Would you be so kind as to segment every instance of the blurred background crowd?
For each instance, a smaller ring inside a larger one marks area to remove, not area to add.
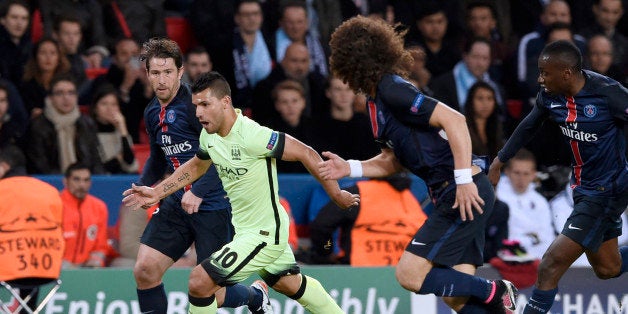
[[[232,88],[234,105],[261,124],[293,135],[320,152],[330,150],[347,159],[367,159],[379,152],[365,109],[365,99],[330,73],[328,42],[335,28],[351,16],[361,15],[382,19],[406,33],[406,46],[415,60],[407,66],[410,81],[422,91],[466,115],[475,154],[494,157],[516,126],[531,109],[538,89],[537,59],[545,44],[559,39],[572,41],[582,50],[585,68],[604,74],[626,86],[628,73],[628,19],[625,13],[627,0],[237,0],[0,0],[0,147],[14,174],[62,174],[71,179],[76,169],[82,174],[131,174],[140,172],[149,150],[142,112],[153,95],[145,73],[145,66],[139,59],[142,43],[151,37],[162,36],[176,40],[185,56],[185,82],[192,82],[200,73],[215,70],[226,76]],[[570,209],[568,180],[570,153],[557,126],[548,122],[507,167],[496,193],[503,202],[487,230],[487,262],[495,256],[531,256],[538,259],[562,227]],[[311,242],[293,247],[303,263],[342,263],[359,265],[364,255],[351,248],[351,237],[327,242],[335,229],[347,228],[338,236],[365,236],[356,228],[376,206],[365,201],[359,211],[346,215],[326,204],[321,204],[322,217],[311,226]],[[366,191],[397,199],[408,186],[394,177],[390,189],[353,186],[367,201]],[[410,206],[398,213],[399,222],[411,218],[416,224],[425,218],[419,199],[417,205],[403,198],[395,206]],[[308,173],[299,163],[278,163],[279,173]],[[100,255],[88,265],[105,265],[105,259]],[[382,258],[379,262],[390,265],[397,260]],[[86,168],[68,168],[78,163]]]

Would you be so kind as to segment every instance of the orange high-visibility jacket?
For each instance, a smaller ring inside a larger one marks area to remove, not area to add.
[[[107,233],[108,211],[105,203],[101,200],[89,194],[82,200],[77,199],[68,190],[64,189],[60,194],[63,202],[63,235],[65,239],[66,247],[63,259],[74,264],[80,265],[92,258],[96,258],[101,259],[101,266],[105,266],[105,256],[108,251]]]
[[[411,239],[427,218],[420,205],[410,190],[397,191],[387,181],[373,180],[361,181],[357,183],[361,200],[359,213],[351,231],[351,251],[350,262],[352,266],[375,266],[396,265],[401,255]]]
[[[65,246],[61,229],[62,219],[62,203],[58,190],[49,184],[31,177],[11,177],[0,180],[0,280],[4,281],[29,277],[50,278],[58,278],[61,270],[63,253]]]

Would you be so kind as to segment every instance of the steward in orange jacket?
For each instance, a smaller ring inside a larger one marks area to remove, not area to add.
[[[349,264],[353,266],[377,266],[396,265],[400,257],[411,239],[427,218],[419,203],[410,190],[411,179],[401,174],[390,177],[357,182],[355,186],[345,189],[351,193],[359,193],[361,200],[359,206],[346,210],[340,208],[332,202],[325,205],[310,225],[310,232],[312,244],[311,253],[311,263],[336,263]],[[340,228],[339,246],[341,251],[337,256],[332,255],[334,248],[334,240],[333,233]]]
[[[66,247],[63,259],[64,266],[105,267],[105,257],[109,249],[107,233],[108,211],[105,203],[100,199],[88,194],[91,184],[91,174],[88,167],[78,164],[68,166],[63,180],[65,188],[60,194],[63,202],[63,235],[65,239]]]
[[[62,204],[57,189],[49,184],[34,178],[23,176],[0,179],[0,242],[0,280],[5,281],[29,277],[48,278],[58,278],[61,270],[64,245],[61,228]]]

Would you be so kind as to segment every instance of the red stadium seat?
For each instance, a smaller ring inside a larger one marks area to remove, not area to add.
[[[136,159],[137,159],[139,168],[138,168],[140,173],[142,172],[145,164],[147,160],[150,155],[150,145],[148,144],[134,144],[133,147],[134,154]]]
[[[183,17],[175,16],[165,17],[166,26],[166,30],[168,37],[176,42],[180,47],[183,53],[185,53],[194,46],[196,45],[196,40],[193,35],[193,32],[191,26],[187,20]]]
[[[36,9],[33,13],[32,17],[31,34],[31,39],[33,43],[35,43],[39,41],[43,35],[44,31],[42,19],[40,10]]]

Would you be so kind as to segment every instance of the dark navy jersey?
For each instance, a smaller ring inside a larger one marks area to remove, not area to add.
[[[531,113],[524,119],[507,144],[498,155],[501,161],[505,162],[513,156],[519,148],[529,140],[544,120],[550,119],[557,123],[572,152],[572,188],[586,195],[597,195],[623,193],[628,185],[628,163],[626,157],[626,144],[624,130],[628,115],[628,90],[614,80],[591,71],[582,70],[586,81],[584,86],[573,98],[560,95],[553,95],[541,90],[537,96],[536,104]]]
[[[453,179],[454,161],[444,130],[429,125],[429,120],[434,109],[438,102],[434,99],[426,96],[418,91],[413,85],[401,77],[396,75],[387,74],[383,76],[378,85],[375,99],[369,98],[366,103],[374,136],[377,142],[384,146],[393,150],[396,157],[403,166],[424,180],[429,187],[433,187],[439,183]]]
[[[191,92],[188,84],[182,84],[174,99],[167,106],[162,107],[155,96],[144,110],[144,118],[149,137],[151,152],[145,166],[139,183],[145,185],[152,185],[162,178],[166,171],[172,172],[181,165],[196,155],[199,144],[199,137],[202,127],[195,114],[195,107],[191,100]],[[213,164],[205,174],[190,186],[173,193],[173,197],[179,205],[184,192],[191,189],[195,196],[204,198],[198,210],[218,210],[230,207],[226,194]]]

